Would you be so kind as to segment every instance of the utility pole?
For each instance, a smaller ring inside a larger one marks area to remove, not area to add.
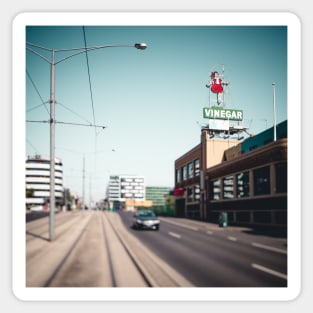
[[[49,226],[49,230],[50,240],[53,241],[55,236],[54,227],[55,202],[55,63],[54,59],[55,53],[54,49],[51,50],[52,55],[51,59],[50,84],[50,199]]]
[[[277,124],[276,119],[276,96],[275,91],[276,83],[272,83],[273,89],[273,109],[274,123],[273,127],[274,131],[274,141],[278,140],[277,139],[276,128],[276,122]]]
[[[52,49],[28,42],[26,44],[26,49],[39,57],[45,61],[50,64],[50,132],[50,206],[49,229],[50,241],[54,241],[54,234],[55,202],[55,122],[56,124],[55,117],[55,69],[56,65],[71,58],[86,52],[96,50],[107,48],[126,47],[130,47],[135,48],[139,50],[145,50],[148,46],[144,43],[136,43],[133,45],[124,44],[118,45],[106,45],[86,47],[79,48],[57,49]],[[72,52],[73,53],[57,61],[56,62],[55,57],[56,53],[61,52]],[[51,52],[51,60],[47,59],[44,55],[40,54],[36,49],[44,50]],[[83,205],[84,203],[84,185],[85,173],[83,173]]]
[[[82,208],[84,211],[85,207],[84,209],[85,205],[85,154],[83,157],[83,170],[82,181],[83,179],[82,184]]]

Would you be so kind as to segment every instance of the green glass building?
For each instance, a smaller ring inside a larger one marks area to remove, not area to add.
[[[146,200],[151,200],[152,202],[152,206],[155,207],[160,206],[164,206],[166,202],[166,194],[167,196],[172,188],[171,187],[153,186],[146,186]]]

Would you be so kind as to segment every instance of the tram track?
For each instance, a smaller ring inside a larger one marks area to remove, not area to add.
[[[68,247],[67,252],[45,284],[46,287],[112,287],[112,273],[109,265],[109,261],[107,252],[107,248],[103,231],[102,221],[100,212],[91,212],[91,216],[85,225],[76,236],[76,238]]]
[[[138,259],[128,246],[125,241],[118,232],[113,226],[113,222],[110,219],[103,215],[103,221],[110,225],[111,229],[114,233],[115,236],[120,243],[129,259],[133,264],[138,271],[139,275],[142,277],[143,281],[147,287],[151,287],[153,286],[153,282],[151,282],[151,281],[141,265],[138,261]],[[112,251],[113,247],[112,245],[110,246],[109,242],[107,242],[109,247],[108,250]],[[112,273],[114,273],[113,268],[113,262],[112,265]],[[108,235],[107,237],[106,235],[106,240],[108,241]]]
[[[27,286],[32,287],[147,287],[148,283],[142,275],[134,260],[126,250],[113,228],[113,226],[102,212],[85,212],[85,216],[81,215],[80,219],[74,218],[71,223],[67,222],[61,224],[57,224],[58,239],[47,244],[47,242],[34,237],[38,244],[33,245],[31,241],[27,243],[28,247],[27,252]],[[68,227],[68,233],[64,232],[64,227]],[[73,233],[75,223],[78,225]],[[62,232],[59,231],[61,226]],[[37,256],[34,251],[38,252]]]
[[[145,287],[149,284],[136,264],[134,259],[125,248],[121,240],[117,235],[113,226],[102,212],[93,212],[92,216],[88,222],[78,235],[76,240],[72,243],[67,252],[45,284],[45,287]]]
[[[128,231],[122,223],[119,215],[111,212],[90,211],[79,214],[71,221],[61,220],[65,223],[56,224],[58,237],[55,241],[49,242],[36,237],[32,240],[27,242],[26,283],[27,287],[164,287],[193,286],[145,247]]]
[[[112,283],[112,287],[151,287],[151,283],[143,271],[137,261],[136,256],[133,255],[130,250],[125,244],[123,238],[121,237],[116,229],[116,224],[110,219],[110,215],[105,213],[100,217],[102,218],[103,232],[106,244],[106,251],[110,268]]]

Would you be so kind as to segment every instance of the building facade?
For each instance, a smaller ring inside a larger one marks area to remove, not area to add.
[[[273,127],[255,136],[251,137],[228,148],[223,151],[219,150],[221,160],[212,165],[208,160],[209,146],[215,143],[210,143],[204,147],[205,142],[203,139],[200,145],[191,150],[175,162],[176,179],[175,177],[175,188],[183,190],[176,198],[176,215],[185,217],[217,222],[221,213],[227,213],[229,223],[235,225],[273,226],[285,229],[287,225],[287,150],[288,146],[287,137],[287,120],[276,126],[277,134],[277,140],[273,141]],[[203,175],[189,175],[190,169],[195,162],[204,164],[200,171]],[[202,136],[209,137],[204,129]]]
[[[147,186],[146,189],[146,200],[150,200],[152,202],[152,206],[155,207],[161,207],[165,206],[166,202],[166,196],[169,195],[169,194],[172,189],[171,187],[155,186]]]
[[[29,208],[36,206],[38,210],[39,209],[48,209],[48,203],[50,199],[50,158],[45,156],[37,155],[33,156],[29,156],[26,160],[26,207]],[[55,193],[56,205],[62,205],[64,201],[63,172],[63,165],[61,159],[55,157]]]
[[[205,219],[206,215],[205,210],[201,207],[204,203],[205,189],[205,183],[204,181],[206,169],[222,162],[224,151],[229,148],[236,146],[240,141],[232,139],[227,140],[210,138],[208,132],[205,128],[201,134],[201,143],[183,155],[175,161],[175,182],[174,195],[176,196],[175,207],[177,216],[199,219]]]
[[[111,175],[109,179],[107,190],[107,199],[108,209],[121,209],[125,207],[126,200],[145,201],[145,181],[143,176],[131,175]]]

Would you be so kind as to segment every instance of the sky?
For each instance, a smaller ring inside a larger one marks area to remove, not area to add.
[[[203,116],[202,109],[210,105],[214,97],[205,86],[208,81],[210,72],[216,70],[230,83],[224,90],[225,108],[243,110],[243,125],[248,127],[248,133],[256,134],[273,126],[273,91],[272,82],[276,82],[275,95],[277,123],[287,120],[287,26],[279,26],[91,26],[27,26],[25,41],[51,49],[68,49],[89,46],[147,43],[147,49],[142,51],[131,47],[112,47],[80,54],[67,59],[57,64],[55,80],[56,116],[55,155],[63,160],[64,186],[79,195],[85,190],[85,201],[97,201],[104,198],[109,176],[119,174],[144,176],[146,186],[174,186],[174,163],[176,159],[200,143],[201,126],[208,122]],[[26,49],[26,156],[38,154],[50,156],[49,132],[50,88],[50,64]],[[56,53],[56,61],[75,53],[71,51]],[[50,60],[52,55],[41,48],[35,50]],[[107,127],[102,129],[93,125]],[[87,124],[92,126],[76,125]]]

